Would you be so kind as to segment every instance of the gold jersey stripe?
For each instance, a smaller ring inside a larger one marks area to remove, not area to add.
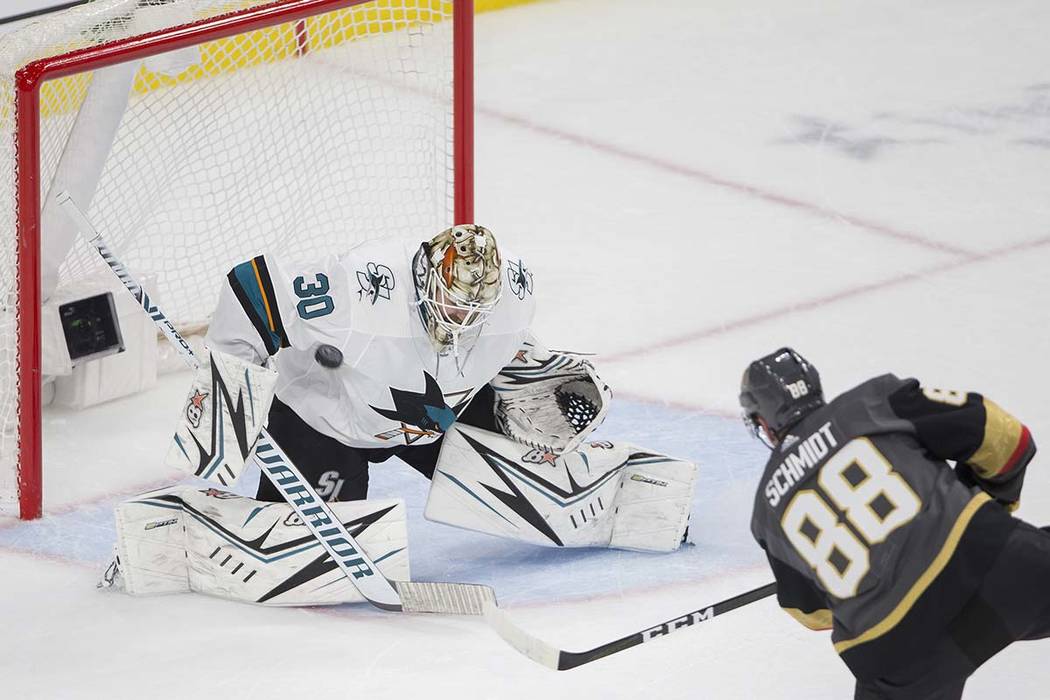
[[[821,609],[808,613],[802,611],[796,608],[782,608],[791,616],[804,626],[815,631],[824,631],[832,628],[833,624],[833,620],[831,611],[827,609]]]
[[[901,621],[917,600],[926,590],[943,570],[954,553],[959,541],[977,510],[985,503],[992,499],[987,494],[980,492],[973,497],[963,509],[948,535],[939,553],[897,605],[885,618],[855,638],[837,642],[833,647],[840,654],[858,645],[875,639],[887,633]]]
[[[991,478],[997,475],[1007,464],[1017,448],[1022,437],[1023,427],[1019,421],[992,401],[986,398],[983,401],[986,413],[983,441],[978,449],[967,462],[976,469],[982,478]]]
[[[266,312],[270,330],[276,333],[276,328],[271,310],[269,301],[267,297],[266,290],[262,282],[260,271],[255,259],[251,259],[251,263],[263,302]]]

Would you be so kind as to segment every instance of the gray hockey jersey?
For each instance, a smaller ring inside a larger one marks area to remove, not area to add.
[[[1007,529],[1012,520],[1002,507],[1017,503],[1025,470],[1036,449],[1028,431],[1022,424],[982,395],[922,389],[917,381],[886,375],[867,381],[805,417],[775,449],[763,473],[754,502],[752,534],[766,551],[778,582],[778,598],[785,609],[809,628],[833,628],[832,638],[840,654],[883,636],[915,612],[916,604],[955,557],[962,572],[951,584],[962,600],[980,583],[981,567],[990,554],[965,545],[967,531],[974,522],[992,522],[991,528]],[[943,613],[926,606],[931,617]],[[954,470],[946,460],[958,462]]]

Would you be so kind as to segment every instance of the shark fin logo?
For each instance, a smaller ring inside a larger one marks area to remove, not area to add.
[[[388,266],[369,261],[365,270],[356,272],[357,280],[360,288],[358,292],[359,299],[369,299],[373,306],[380,299],[390,300],[392,291],[395,285],[393,273]]]
[[[507,270],[508,274],[508,280],[511,290],[520,300],[524,300],[526,294],[531,295],[533,294],[534,285],[532,272],[526,268],[522,260],[509,263]]]
[[[401,424],[401,428],[377,434],[377,439],[388,440],[403,434],[407,445],[425,437],[434,437],[446,431],[455,422],[457,415],[456,410],[464,404],[458,404],[455,409],[449,407],[438,383],[432,375],[423,371],[425,387],[422,393],[390,388],[391,397],[394,405],[393,410],[369,405],[373,410],[384,417]]]

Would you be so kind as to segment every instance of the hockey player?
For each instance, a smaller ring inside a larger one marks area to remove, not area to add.
[[[550,546],[605,546],[657,551],[676,550],[685,535],[696,466],[624,444],[583,442],[605,417],[611,394],[585,357],[546,349],[529,333],[534,311],[534,279],[526,263],[498,248],[493,233],[481,226],[461,224],[417,246],[397,241],[373,241],[313,264],[294,264],[262,255],[234,267],[227,276],[206,340],[210,358],[197,372],[169,453],[170,462],[223,485],[231,484],[242,471],[262,424],[323,498],[359,527],[359,541],[390,578],[408,578],[403,504],[366,501],[369,465],[397,456],[432,481],[425,514],[431,520]],[[215,490],[154,493],[128,502],[118,509],[118,551],[126,590],[143,593],[190,589],[259,602],[297,604],[358,599],[334,566],[306,578],[284,555],[314,544],[271,483],[262,478],[254,500]],[[224,574],[241,561],[253,564],[236,575],[259,569],[250,582],[231,583]],[[147,530],[180,507],[183,539],[174,528]],[[159,540],[171,555],[157,556]],[[316,558],[317,549],[300,556]]]
[[[885,375],[869,380],[825,405],[818,371],[788,347],[753,362],[744,373],[740,398],[747,424],[773,450],[757,491],[752,520],[752,533],[767,555],[777,582],[779,604],[809,629],[832,629],[833,645],[857,679],[855,698],[953,699],[961,697],[966,678],[983,662],[1015,640],[1050,637],[1050,534],[1008,515],[1018,504],[1026,469],[1036,450],[1028,428],[981,394],[922,388],[917,380]]]
[[[504,263],[491,232],[481,226],[459,226],[418,247],[391,240],[369,243],[317,263],[294,265],[262,255],[232,268],[225,283],[205,342],[213,353],[220,352],[234,365],[260,366],[272,357],[276,394],[269,412],[268,431],[323,497],[330,501],[360,500],[367,496],[368,464],[383,462],[396,455],[429,478],[433,474],[443,433],[472,406],[471,414],[487,429],[495,430],[494,393],[487,383],[524,348],[535,307],[531,272],[519,258]],[[276,489],[263,478],[257,498],[268,501],[282,500]],[[596,386],[587,403],[595,418],[602,402]],[[207,375],[200,391],[207,392]]]

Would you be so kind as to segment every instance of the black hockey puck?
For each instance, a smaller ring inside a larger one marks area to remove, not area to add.
[[[339,349],[332,345],[326,344],[321,344],[315,352],[315,359],[321,366],[332,369],[337,368],[343,364],[343,354]]]

